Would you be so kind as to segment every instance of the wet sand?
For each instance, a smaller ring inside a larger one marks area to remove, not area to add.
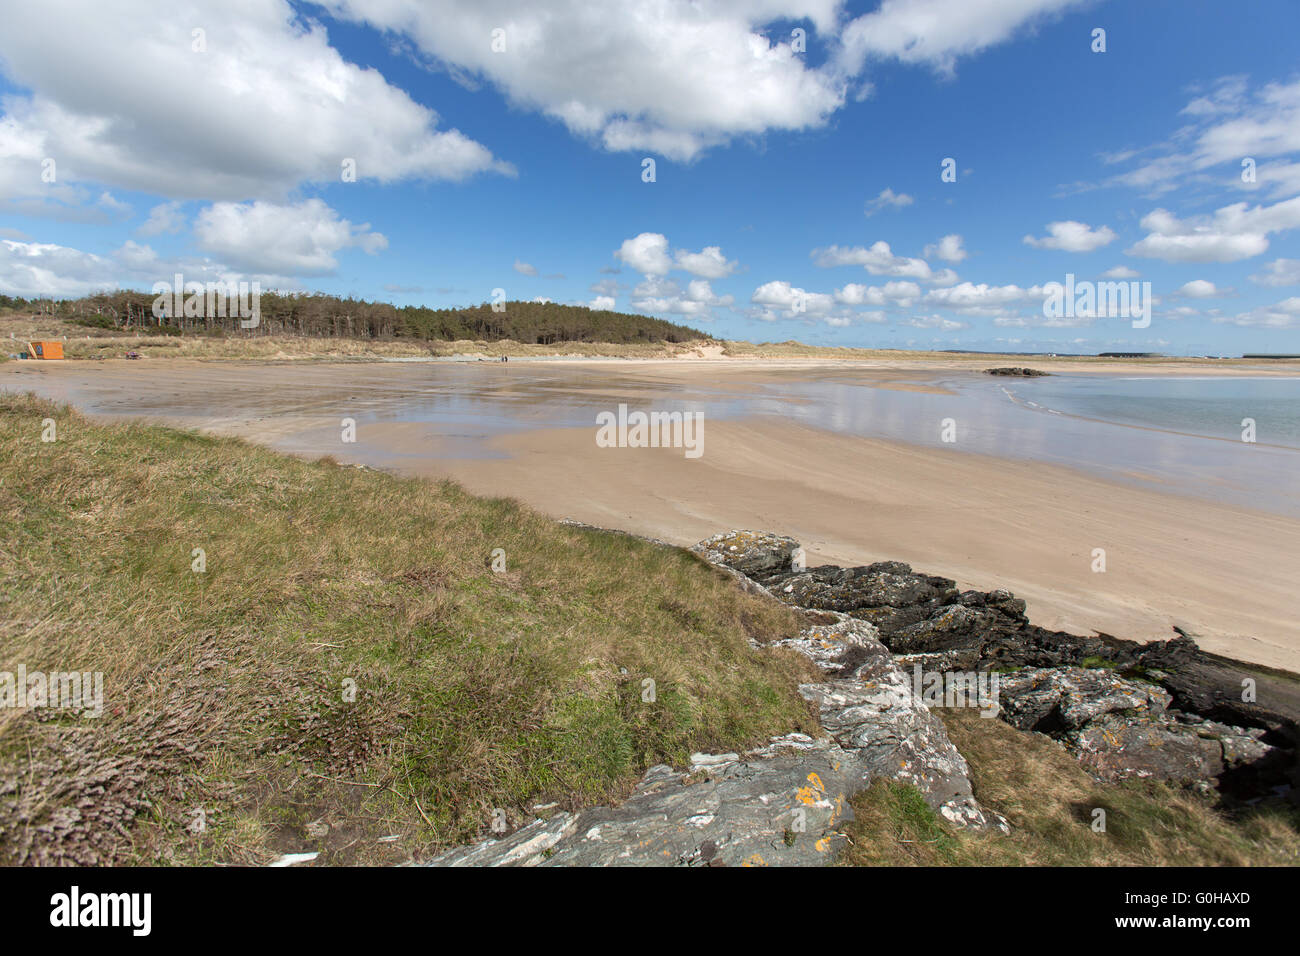
[[[675,394],[743,395],[767,381],[794,377],[822,381],[850,373],[842,363],[699,361],[572,363],[559,379],[525,370],[526,363],[485,364],[473,373],[515,419],[492,427],[470,458],[456,422],[374,421],[365,424],[355,445],[339,444],[338,407],[383,410],[410,388],[410,366],[368,365],[294,367],[242,363],[124,362],[0,365],[0,387],[27,389],[108,415],[144,416],[262,441],[290,451],[382,465],[404,473],[456,478],[476,493],[516,497],[547,513],[689,544],[723,529],[742,527],[774,530],[802,540],[813,563],[853,564],[893,558],[978,588],[1008,587],[1026,600],[1034,623],[1081,633],[1097,630],[1137,640],[1169,638],[1174,624],[1187,628],[1210,651],[1300,672],[1300,630],[1295,623],[1295,582],[1300,575],[1300,521],[1277,514],[1124,485],[1063,467],[833,433],[775,417],[708,420],[704,457],[689,460],[680,449],[598,448],[592,427],[549,427],[539,405],[549,392],[596,405]],[[953,368],[941,363],[854,365],[851,375],[882,388],[933,391]],[[1106,573],[1092,572],[1096,548],[1106,550]],[[1115,363],[1114,371],[1133,375],[1134,366]]]

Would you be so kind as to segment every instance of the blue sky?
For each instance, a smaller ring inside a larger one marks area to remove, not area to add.
[[[254,278],[269,286],[435,306],[535,297],[663,316],[723,337],[891,347],[1096,351],[1124,348],[1181,353],[1300,352],[1300,3],[1259,0],[1248,7],[1207,0],[900,0],[848,4],[819,0],[614,3],[378,0],[289,5],[281,0],[125,0],[110,11],[86,0],[0,3],[0,292],[31,296],[185,279]],[[1149,327],[1117,315],[1045,316],[1042,301],[1070,273],[1080,282],[1149,282],[1154,299]],[[943,159],[955,159],[956,182],[940,181]],[[655,160],[655,182],[643,182],[644,159]],[[1095,29],[1105,29],[1105,52],[1093,52]],[[356,181],[341,177],[345,160],[356,160]],[[1242,181],[1245,158],[1254,160],[1254,182]]]

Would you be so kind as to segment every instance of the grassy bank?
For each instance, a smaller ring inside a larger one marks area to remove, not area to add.
[[[508,341],[388,339],[301,335],[225,334],[127,334],[117,329],[88,327],[63,317],[19,312],[0,315],[0,340],[9,344],[0,349],[0,363],[20,350],[27,341],[49,339],[64,341],[65,355],[70,359],[88,360],[121,358],[132,349],[147,359],[180,358],[219,361],[332,361],[443,357],[522,358],[577,357],[644,359],[702,358],[744,360],[793,360],[839,362],[943,362],[978,370],[994,365],[1052,364],[1072,368],[1120,365],[1135,368],[1260,368],[1260,360],[1231,359],[1219,360],[1174,357],[1113,359],[1088,356],[1029,357],[1012,354],[978,354],[805,345],[798,342],[760,343],[732,340],[705,340],[677,342],[557,342],[545,345]],[[1266,362],[1266,368],[1292,373],[1300,366],[1300,360]]]
[[[281,853],[321,849],[324,862],[394,863],[485,834],[498,807],[513,827],[539,802],[567,806],[617,799],[655,762],[683,762],[693,750],[730,750],[814,724],[795,688],[811,666],[792,652],[754,651],[748,642],[792,634],[799,626],[789,611],[740,593],[731,581],[683,552],[555,524],[511,501],[475,498],[454,485],[398,479],[378,472],[289,458],[244,443],[158,427],[100,425],[32,397],[0,395],[0,671],[102,671],[104,711],[97,719],[53,708],[0,710],[0,863],[265,862]],[[504,573],[489,567],[497,548],[504,552]],[[52,418],[57,441],[41,441]]]
[[[300,335],[204,334],[189,332],[183,335],[125,333],[116,329],[88,327],[58,316],[23,313],[0,314],[0,361],[24,349],[26,341],[48,339],[64,341],[65,356],[70,359],[121,359],[127,351],[137,351],[146,359],[171,358],[260,361],[361,360],[471,356],[490,358],[572,356],[626,358],[670,358],[694,353],[697,349],[719,346],[704,341],[684,343],[650,342],[631,343],[559,342],[547,345],[521,343],[507,340],[487,341],[428,341],[417,339],[377,339]]]
[[[981,718],[975,710],[944,709],[941,713],[951,739],[968,761],[975,794],[984,806],[1005,815],[1012,827],[1011,835],[958,833],[929,808],[914,787],[880,780],[853,801],[856,818],[848,830],[853,843],[841,861],[847,865],[1072,866],[1199,866],[1300,865],[1300,811],[1276,805],[1226,811],[1207,796],[1153,782],[1098,783],[1059,744],[1042,735],[1022,732],[999,720]],[[1097,809],[1104,810],[1104,830],[1094,829]]]

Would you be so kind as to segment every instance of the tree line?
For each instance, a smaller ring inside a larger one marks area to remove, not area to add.
[[[509,340],[530,344],[552,344],[560,342],[677,343],[711,338],[699,330],[653,317],[547,302],[508,301],[494,306],[487,304],[458,308],[434,309],[318,294],[262,292],[258,300],[258,322],[255,328],[242,328],[235,295],[217,300],[215,309],[210,296],[175,315],[155,315],[155,293],[123,290],[67,299],[29,299],[0,295],[0,309],[29,311],[55,315],[90,326],[167,334],[285,335],[373,339],[464,340]]]

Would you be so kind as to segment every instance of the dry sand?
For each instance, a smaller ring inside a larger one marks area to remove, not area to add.
[[[389,463],[404,472],[457,478],[476,493],[516,497],[548,513],[688,544],[729,528],[769,529],[803,541],[812,563],[854,564],[896,559],[984,590],[1005,586],[1027,601],[1030,618],[1040,625],[1083,633],[1096,630],[1138,640],[1171,638],[1174,623],[1189,629],[1207,650],[1300,672],[1300,630],[1295,623],[1295,583],[1300,576],[1300,520],[1122,485],[1046,464],[844,436],[771,419],[708,421],[704,457],[688,460],[679,449],[598,449],[592,428],[554,429],[504,435],[490,441],[501,458],[462,460],[432,458],[440,447],[424,425],[367,425],[366,442],[398,452]],[[0,366],[0,385],[25,387],[74,402],[86,394],[84,382],[158,396],[202,390],[210,379],[244,383],[243,408],[190,423],[280,444],[322,421],[311,413],[312,382],[326,393],[344,376],[368,383],[383,382],[391,365],[295,367],[292,388],[301,401],[281,414],[256,414],[259,390],[286,389],[284,367],[148,362],[50,365]],[[694,383],[712,390],[744,390],[773,377],[832,378],[845,372],[844,362],[698,360],[685,362],[574,363],[570,366],[631,397],[653,394],[655,382]],[[856,381],[866,368],[877,387],[933,390],[932,377],[972,366],[969,361],[890,362],[852,365]],[[1222,366],[1164,368],[1143,363],[1141,373],[1233,374]],[[1086,371],[1134,373],[1134,366],[1112,362]],[[1084,371],[1073,363],[1016,362],[1065,371]],[[1095,548],[1105,549],[1106,573],[1092,572]],[[349,445],[330,452],[347,460]]]

